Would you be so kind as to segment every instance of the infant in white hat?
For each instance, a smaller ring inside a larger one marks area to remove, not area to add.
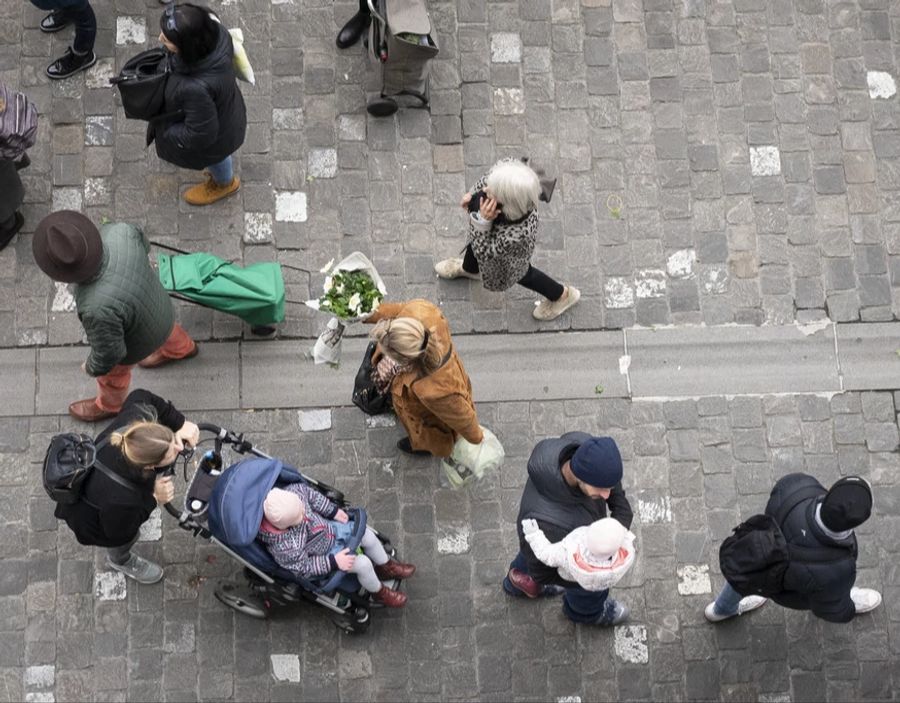
[[[631,567],[635,560],[634,534],[615,519],[607,517],[573,530],[560,542],[551,544],[534,519],[522,520],[523,533],[537,559],[548,566],[556,567],[561,578],[576,582],[584,589],[590,591],[606,590],[617,583]]]

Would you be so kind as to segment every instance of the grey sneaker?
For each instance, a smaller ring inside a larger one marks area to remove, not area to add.
[[[127,577],[132,579],[142,584],[153,584],[158,582],[163,578],[164,572],[163,568],[157,564],[132,553],[128,561],[123,564],[116,564],[112,562],[107,557],[107,564],[111,569],[121,572]]]
[[[463,277],[478,280],[480,275],[467,272],[463,267],[463,258],[450,258],[441,261],[434,265],[434,269],[440,278],[446,279],[450,280]]]
[[[536,303],[533,313],[533,317],[538,320],[545,321],[553,320],[558,317],[564,312],[576,304],[580,299],[581,294],[579,290],[572,286],[566,286],[564,294],[559,300],[555,301],[544,299]]]
[[[715,601],[709,603],[705,609],[704,614],[706,618],[709,622],[720,622],[756,609],[764,605],[768,600],[763,597],[754,595],[742,598],[739,603],[737,613],[723,615],[717,612],[715,608]]]
[[[618,601],[615,601],[615,609],[608,623],[609,625],[614,626],[621,624],[627,620],[630,615],[630,609],[624,604]]]

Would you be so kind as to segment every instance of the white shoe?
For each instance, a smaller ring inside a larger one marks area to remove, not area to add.
[[[739,603],[737,612],[730,615],[722,615],[716,612],[715,607],[715,601],[711,602],[705,609],[704,614],[707,620],[711,622],[719,622],[745,613],[756,609],[762,606],[767,602],[767,598],[759,596],[749,596],[741,599]]]
[[[882,597],[881,593],[873,589],[852,587],[850,592],[850,596],[854,603],[857,614],[867,613],[877,608],[882,602]]]
[[[538,320],[547,321],[554,319],[573,306],[580,300],[580,291],[572,286],[566,286],[564,294],[559,300],[555,301],[544,299],[538,302],[533,311],[533,317]]]
[[[464,270],[463,265],[463,260],[460,258],[450,258],[438,262],[433,268],[440,278],[452,280],[463,277],[477,280],[480,276],[477,274],[470,273]]]

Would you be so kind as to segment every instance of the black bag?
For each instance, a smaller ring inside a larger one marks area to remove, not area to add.
[[[95,445],[91,437],[82,434],[67,433],[54,436],[46,453],[43,465],[43,486],[50,498],[60,504],[70,505],[80,502],[84,502],[96,508],[98,507],[83,497],[86,481],[94,469],[99,470],[116,483],[133,491],[138,491],[138,487],[134,484],[102,464],[97,458],[99,450],[108,443],[108,438]]]
[[[775,596],[783,591],[783,580],[794,551],[788,544],[780,527],[791,510],[806,499],[820,495],[823,491],[814,487],[805,487],[787,497],[776,517],[765,514],[753,515],[734,529],[733,534],[724,540],[719,551],[720,568],[723,576],[734,589],[743,596],[757,595],[767,597]]]
[[[372,358],[376,348],[376,342],[372,341],[368,346],[356,376],[352,396],[352,402],[364,412],[370,415],[378,415],[392,410],[392,402],[390,392],[382,394],[377,389],[372,378],[373,367]]]
[[[111,84],[116,86],[120,93],[125,114],[128,118],[149,121],[163,114],[165,98],[165,89],[169,74],[166,49],[155,48],[137,54],[126,62],[117,76],[109,79]]]

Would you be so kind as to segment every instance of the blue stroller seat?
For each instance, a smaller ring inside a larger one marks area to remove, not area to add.
[[[303,589],[316,593],[328,594],[337,590],[346,593],[357,593],[361,587],[355,575],[340,570],[319,579],[307,580],[279,566],[266,549],[256,538],[263,518],[263,505],[268,492],[273,488],[301,482],[311,485],[296,468],[286,465],[280,459],[255,457],[243,460],[229,467],[219,478],[214,487],[209,505],[208,524],[213,536],[254,567],[280,581],[298,583]],[[352,553],[358,548],[366,529],[367,515],[361,508],[349,508],[345,509],[353,523],[353,532],[346,545]]]

